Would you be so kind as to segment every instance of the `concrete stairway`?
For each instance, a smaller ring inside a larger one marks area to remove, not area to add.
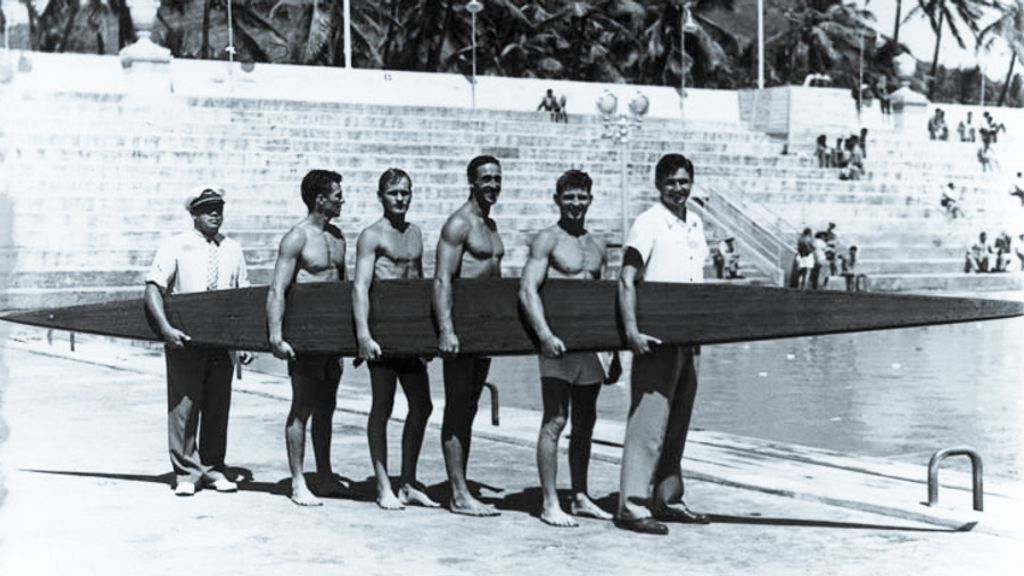
[[[576,115],[569,124],[552,124],[540,113],[210,97],[177,96],[149,104],[110,94],[60,93],[8,99],[0,110],[0,202],[11,219],[0,221],[0,309],[62,305],[141,295],[142,278],[161,239],[191,226],[182,200],[212,182],[228,190],[224,231],[242,242],[255,284],[268,281],[279,236],[306,213],[298,194],[300,178],[311,168],[331,168],[343,173],[346,203],[338,223],[348,239],[350,266],[357,233],[381,214],[375,195],[377,178],[387,167],[398,166],[412,174],[415,195],[410,218],[424,230],[426,274],[432,273],[434,248],[443,221],[466,197],[465,164],[474,154],[491,153],[503,161],[505,187],[494,214],[507,247],[504,273],[517,276],[532,235],[558,218],[551,197],[558,174],[571,166],[588,170],[595,182],[589,227],[612,242],[620,241],[620,147],[601,137],[603,127],[597,117]],[[873,289],[1009,289],[1020,284],[1019,276],[963,276],[959,253],[975,238],[977,227],[1008,216],[990,198],[994,184],[959,150],[923,141],[910,146],[894,134],[881,134],[870,145],[869,178],[859,182],[839,182],[835,171],[818,169],[805,148],[791,147],[792,154],[781,156],[782,143],[734,124],[689,122],[684,129],[677,121],[648,120],[625,149],[629,220],[656,199],[652,166],[665,151],[680,151],[692,158],[697,168],[697,196],[708,195],[701,187],[724,184],[738,200],[779,215],[771,227],[776,238],[795,243],[792,231],[806,224],[821,228],[829,219],[838,223],[842,242],[860,244],[863,270],[873,276]],[[971,221],[947,223],[936,203],[940,186],[954,177],[961,188]],[[758,258],[743,257],[745,275],[757,282],[769,282],[775,271],[750,267]],[[709,243],[732,231],[727,218],[709,229]],[[755,256],[741,241],[740,255]]]

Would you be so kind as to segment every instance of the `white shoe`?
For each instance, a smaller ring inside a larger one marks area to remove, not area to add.
[[[211,481],[207,481],[207,486],[211,487],[218,492],[227,493],[236,492],[238,488],[237,484],[229,480],[225,477],[221,477]]]
[[[194,483],[185,481],[186,482],[179,482],[175,488],[174,493],[177,496],[186,497],[194,495],[196,491],[196,487]]]

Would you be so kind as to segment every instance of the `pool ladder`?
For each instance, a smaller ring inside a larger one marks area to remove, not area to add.
[[[928,465],[928,506],[934,506],[938,501],[939,483],[938,479],[939,467],[944,460],[951,456],[966,456],[970,459],[972,466],[973,492],[973,509],[977,511],[983,511],[983,482],[982,478],[983,470],[982,460],[979,454],[971,448],[961,446],[943,449],[936,452],[932,455]]]

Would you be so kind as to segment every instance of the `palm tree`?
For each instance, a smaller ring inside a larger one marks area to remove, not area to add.
[[[873,14],[865,10],[859,10],[852,4],[845,5],[838,0],[828,2],[802,0],[794,4],[795,8],[784,13],[790,23],[789,27],[766,40],[766,45],[774,54],[773,62],[777,74],[791,83],[800,83],[808,73],[829,73],[833,76],[857,69],[857,60],[863,36],[874,33],[869,24],[874,18]]]
[[[978,46],[987,51],[991,50],[996,40],[1000,39],[1007,44],[1011,51],[1011,59],[1007,74],[1000,95],[998,105],[1003,106],[1012,80],[1015,64],[1018,58],[1024,58],[1024,0],[1016,0],[1009,4],[1001,6],[1001,17],[981,31],[978,38]]]
[[[954,37],[961,48],[966,48],[961,32],[961,26],[966,27],[975,38],[979,32],[978,20],[982,15],[981,8],[996,6],[993,0],[918,0],[918,5],[908,13],[905,22],[918,13],[923,13],[927,16],[931,27],[936,36],[936,42],[932,66],[930,74],[931,78],[928,97],[932,99],[936,84],[935,80],[938,64],[938,57],[941,44],[943,27],[944,23]]]

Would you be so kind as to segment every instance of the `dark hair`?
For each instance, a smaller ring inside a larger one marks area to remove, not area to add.
[[[387,187],[396,183],[404,179],[409,181],[411,187],[412,182],[410,177],[404,170],[397,168],[388,168],[380,177],[378,183],[378,193],[382,193]]]
[[[812,233],[812,229],[808,227],[802,231],[802,235],[810,234]]]
[[[691,180],[694,180],[694,167],[691,161],[683,155],[672,153],[661,157],[656,166],[655,171],[655,184],[657,185],[663,180],[676,172],[681,168],[687,171]]]
[[[571,189],[583,189],[590,193],[592,185],[592,180],[586,172],[574,169],[570,169],[563,173],[556,182],[556,193],[560,194],[565,191]]]
[[[853,245],[849,247],[850,252],[851,251],[858,251],[858,247],[855,245]]]
[[[827,146],[827,138],[825,134],[820,134],[816,140],[817,144]]]
[[[342,176],[338,173],[333,171],[318,169],[314,169],[309,171],[302,181],[300,187],[302,200],[311,213],[315,206],[317,196],[326,195],[331,192],[332,184],[342,182]]]
[[[498,159],[490,155],[479,155],[472,159],[467,166],[467,178],[469,183],[472,184],[476,175],[476,171],[480,166],[488,164],[494,164],[500,167],[501,165]]]

